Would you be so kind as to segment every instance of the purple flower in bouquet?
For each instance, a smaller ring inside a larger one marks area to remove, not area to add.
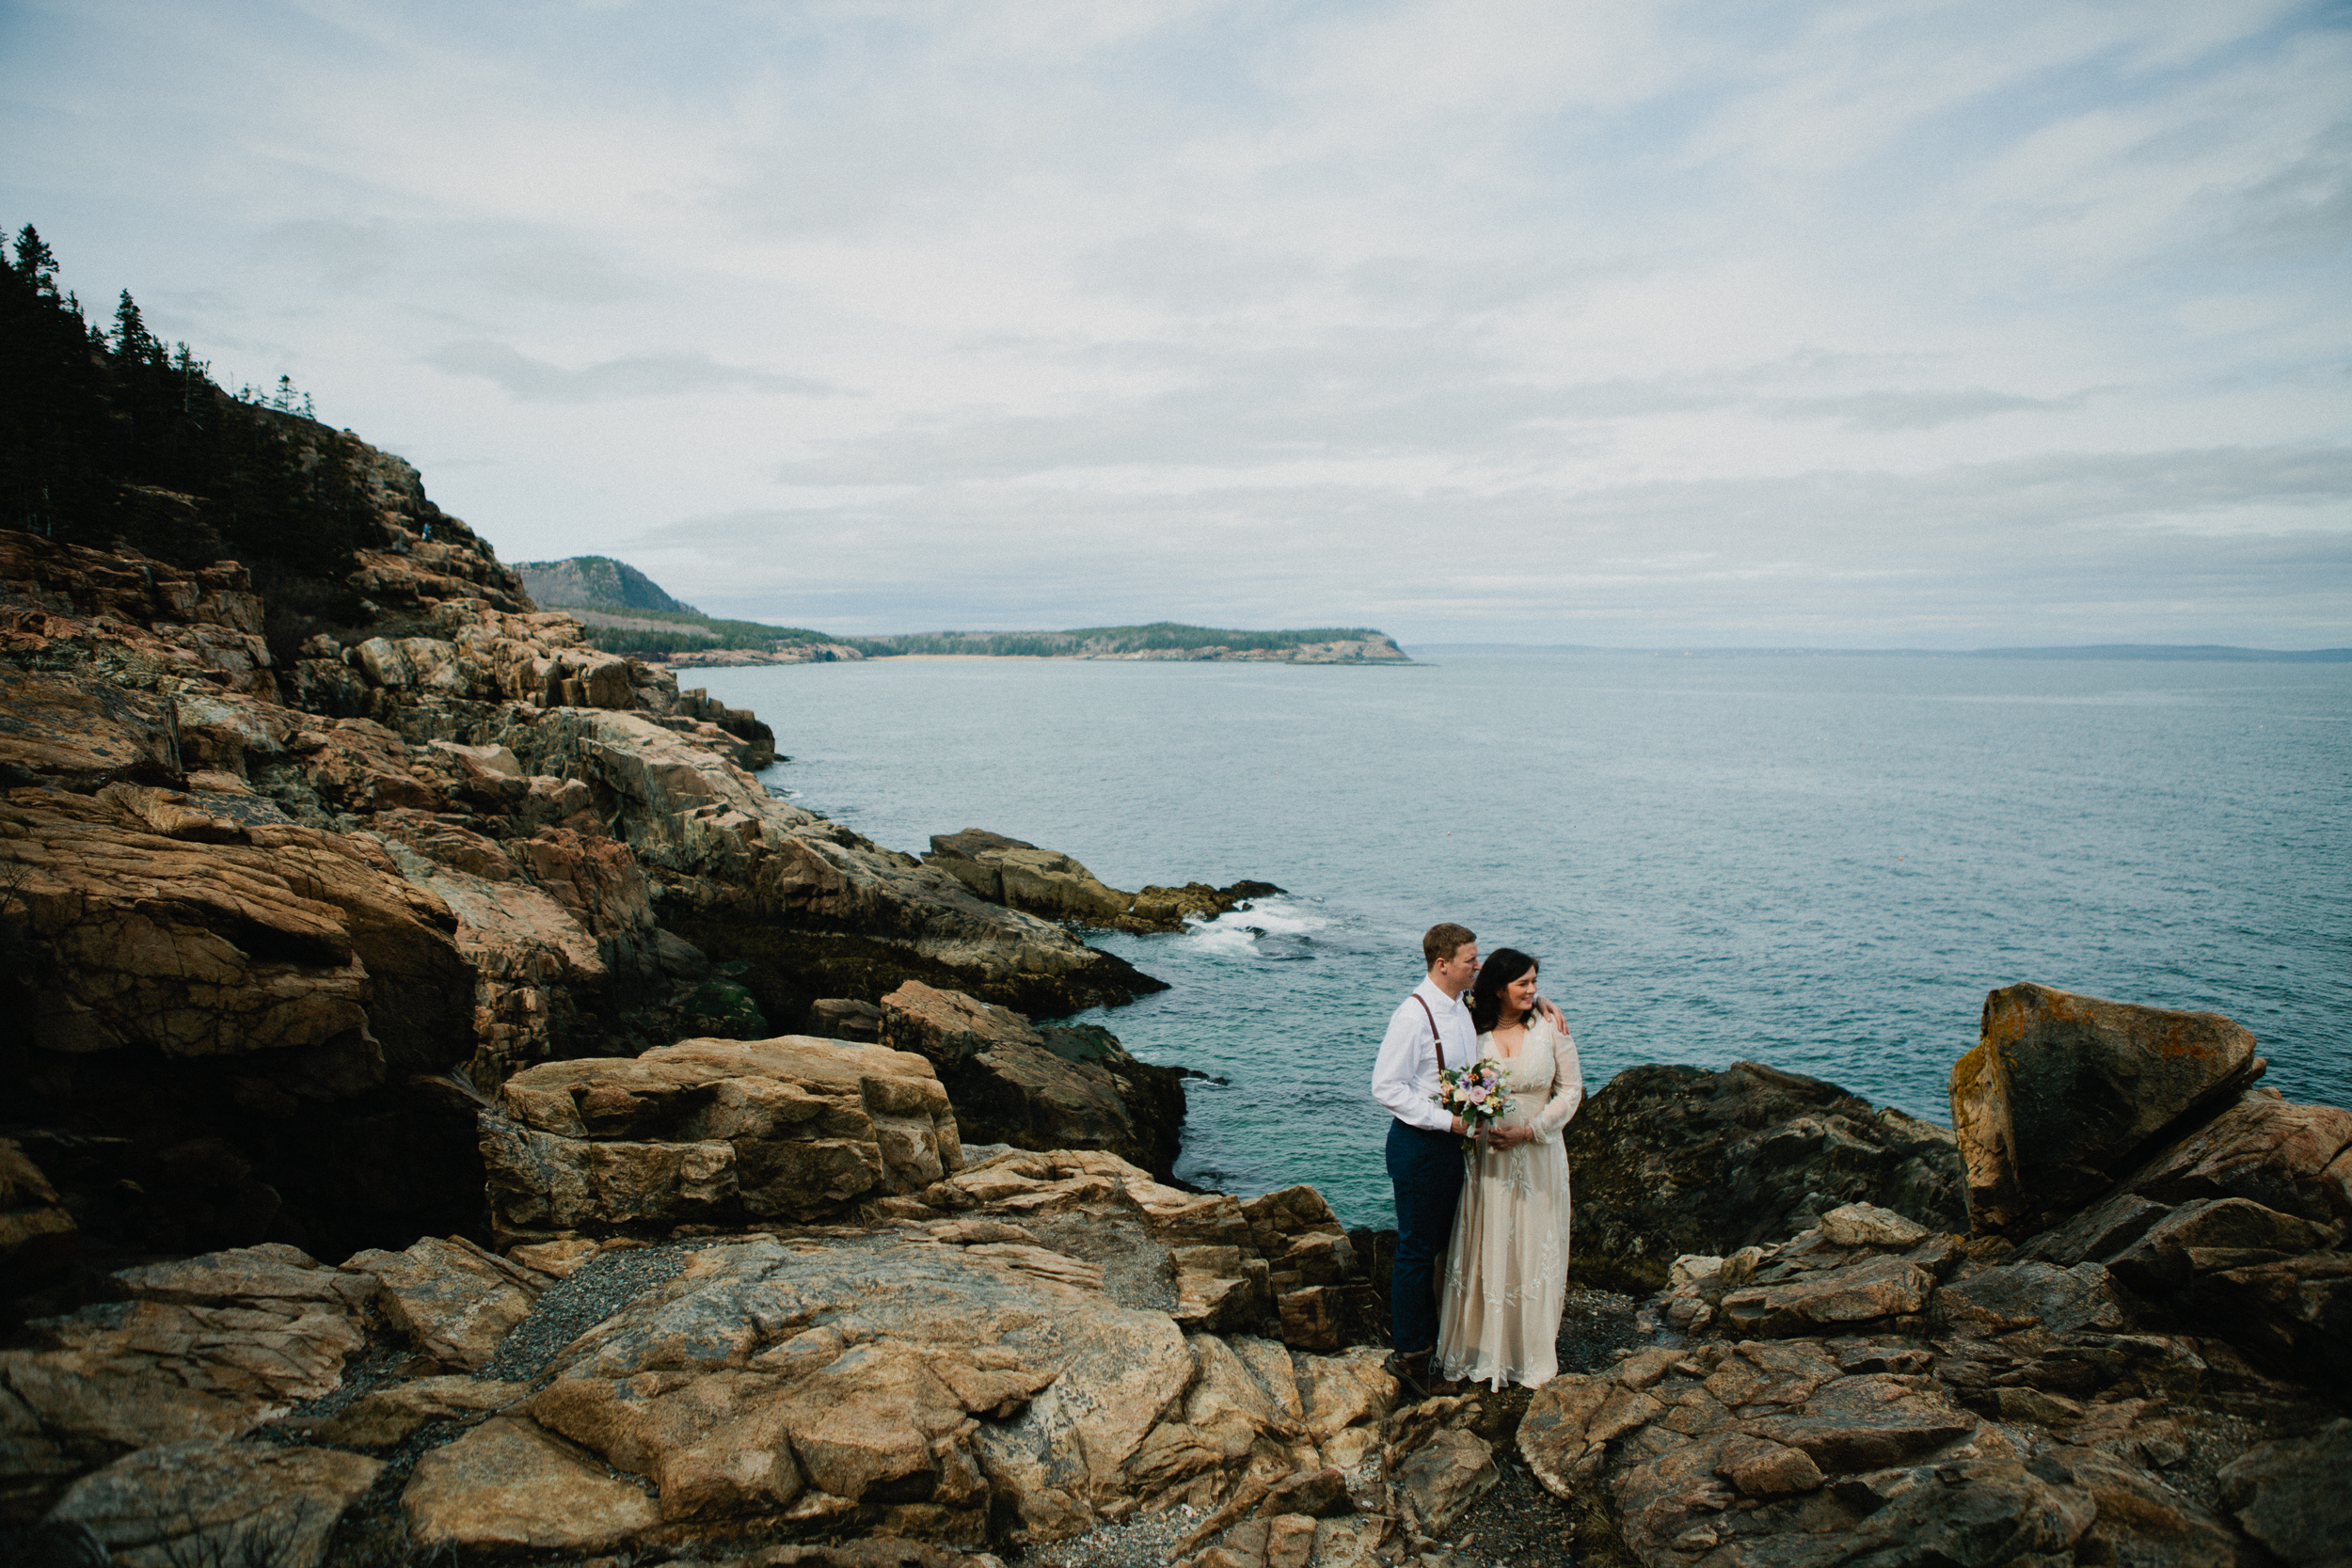
[[[1451,1115],[1461,1118],[1474,1138],[1483,1134],[1509,1112],[1512,1098],[1507,1090],[1509,1071],[1506,1066],[1487,1057],[1461,1069],[1440,1069],[1440,1090],[1432,1100]]]

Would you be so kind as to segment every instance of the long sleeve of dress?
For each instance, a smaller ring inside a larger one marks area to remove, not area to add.
[[[1550,1135],[1560,1132],[1580,1109],[1583,1095],[1580,1060],[1571,1034],[1564,1028],[1553,1031],[1554,1078],[1551,1097],[1542,1110],[1532,1118],[1531,1124],[1540,1134]]]

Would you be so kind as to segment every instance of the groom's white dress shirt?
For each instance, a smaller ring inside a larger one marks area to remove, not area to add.
[[[1397,1118],[1410,1126],[1439,1132],[1450,1131],[1454,1116],[1434,1102],[1439,1088],[1438,1041],[1432,1037],[1432,1020],[1444,1043],[1444,1065],[1459,1069],[1477,1058],[1477,1036],[1468,1006],[1425,978],[1397,1009],[1389,1025],[1378,1053],[1373,1079],[1374,1097]]]

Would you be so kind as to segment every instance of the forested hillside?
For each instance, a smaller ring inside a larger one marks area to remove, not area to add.
[[[288,662],[299,639],[319,628],[359,624],[368,614],[349,584],[355,549],[370,544],[372,506],[357,437],[318,422],[307,397],[282,376],[274,391],[225,389],[183,341],[167,346],[152,335],[128,290],[119,295],[109,329],[90,324],[75,293],[59,289],[57,259],[29,223],[0,252],[0,524],[60,542],[105,547],[119,541],[166,562],[194,566],[230,558],[245,563],[264,601],[272,652]],[[441,515],[418,492],[404,501],[425,537]]]

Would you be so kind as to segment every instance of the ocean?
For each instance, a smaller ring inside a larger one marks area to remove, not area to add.
[[[1090,937],[1173,989],[1084,1019],[1109,1026],[1136,1054],[1226,1079],[1192,1082],[1181,1176],[1241,1195],[1312,1181],[1352,1225],[1393,1223],[1368,1076],[1385,1022],[1420,975],[1419,933],[1442,918],[1534,955],[1580,1046],[1588,1092],[1635,1063],[1761,1061],[1948,1125],[1948,1069],[1974,1042],[1984,992],[2023,979],[2153,1006],[2218,1010],[2250,1028],[2288,1098],[2352,1105],[2352,666],[1811,656],[1686,657],[1453,648],[1407,668],[931,658],[692,672],[686,680],[768,721],[787,759],[762,774],[766,785],[889,847],[920,852],[932,833],[981,827],[1071,853],[1113,886],[1263,879],[1287,891],[1182,935]]]

